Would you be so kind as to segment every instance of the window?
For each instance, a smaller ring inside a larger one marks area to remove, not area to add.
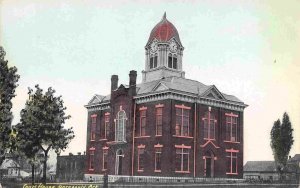
[[[89,170],[94,170],[94,150],[91,150],[90,148],[89,162],[90,160],[89,166]]]
[[[189,113],[190,107],[187,107],[183,105],[175,105],[176,109],[176,117],[175,134],[177,136],[189,136]]]
[[[238,133],[236,132],[238,132],[237,128],[238,130],[237,121],[238,115],[236,115],[232,113],[228,114],[226,112],[225,116],[226,114],[226,141],[236,142],[240,141],[238,139]]]
[[[146,109],[148,108],[141,108],[140,111],[140,136],[146,136]]]
[[[162,147],[155,147],[155,172],[161,172],[161,161]]]
[[[170,54],[168,56],[168,67],[173,69],[177,69],[177,57],[174,53],[174,55]]]
[[[175,145],[176,151],[175,168],[175,172],[185,172],[189,173],[189,158],[190,146],[179,145]]]
[[[238,174],[237,169],[237,153],[239,152],[238,150],[230,149],[231,150],[226,150],[226,174]]]
[[[215,139],[215,124],[217,121],[214,116],[211,112],[210,107],[209,110],[205,115],[206,116],[202,119],[204,122],[204,138],[207,139]]]
[[[122,110],[122,106],[120,106],[120,110],[117,114],[117,116],[115,120],[116,125],[115,128],[115,140],[118,142],[123,142],[127,141],[125,139],[125,133],[126,121],[127,119],[126,114],[124,110]]]
[[[157,107],[156,110],[156,136],[161,136],[162,134],[162,109],[164,108],[160,107]]]
[[[157,54],[153,55],[151,55],[150,60],[150,69],[158,67],[157,66]]]
[[[144,162],[145,158],[144,160],[145,156],[144,157],[145,153],[145,147],[144,145],[140,145],[139,147],[138,145],[138,171],[142,172],[144,169]]]
[[[90,136],[90,140],[93,141],[97,138],[95,138],[96,136],[96,127],[97,115],[95,114],[91,116],[91,123]]]
[[[102,165],[102,170],[107,170],[107,164],[108,150],[110,148],[106,147],[103,147],[103,159],[102,157],[103,163],[102,161],[103,165],[102,163],[103,167]]]
[[[101,138],[107,139],[109,135],[109,128],[110,118],[110,114],[109,113],[105,113],[105,119],[104,117],[105,121],[104,124],[104,128],[103,132],[104,136]]]

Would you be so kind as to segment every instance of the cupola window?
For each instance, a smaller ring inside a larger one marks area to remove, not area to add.
[[[151,55],[150,60],[150,69],[156,68],[157,66],[157,54],[153,55]]]
[[[168,67],[173,69],[177,69],[177,57],[174,53],[174,55],[170,54],[168,56]]]

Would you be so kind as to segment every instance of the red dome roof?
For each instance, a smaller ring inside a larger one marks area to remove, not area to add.
[[[164,15],[162,19],[152,30],[149,37],[147,44],[153,40],[155,38],[160,42],[166,42],[170,40],[170,39],[174,37],[178,43],[182,46],[179,36],[178,32],[174,25],[166,19],[166,13],[164,13]]]

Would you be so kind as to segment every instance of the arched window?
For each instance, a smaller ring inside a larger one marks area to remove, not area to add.
[[[125,139],[125,137],[126,120],[127,120],[126,114],[124,110],[122,110],[122,106],[120,106],[120,110],[117,114],[117,116],[115,120],[116,125],[115,128],[115,141],[125,141],[123,142],[127,141]]]
[[[177,57],[174,53],[174,55],[170,54],[168,56],[168,67],[173,69],[177,69]]]
[[[150,60],[150,69],[158,67],[157,66],[157,58],[158,60],[157,54],[153,54],[155,55],[151,55]]]

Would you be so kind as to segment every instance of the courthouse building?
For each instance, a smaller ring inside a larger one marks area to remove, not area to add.
[[[234,96],[223,93],[213,85],[206,85],[198,81],[185,78],[185,73],[183,69],[183,56],[184,48],[176,28],[164,15],[160,22],[153,28],[145,47],[145,68],[142,72],[142,83],[136,83],[137,71],[129,71],[129,84],[118,84],[118,75],[111,75],[111,93],[107,95],[95,95],[86,106],[88,113],[87,130],[86,163],[85,176],[90,178],[105,174],[112,175],[141,176],[207,177],[243,178],[243,129],[244,109],[247,105]]]

